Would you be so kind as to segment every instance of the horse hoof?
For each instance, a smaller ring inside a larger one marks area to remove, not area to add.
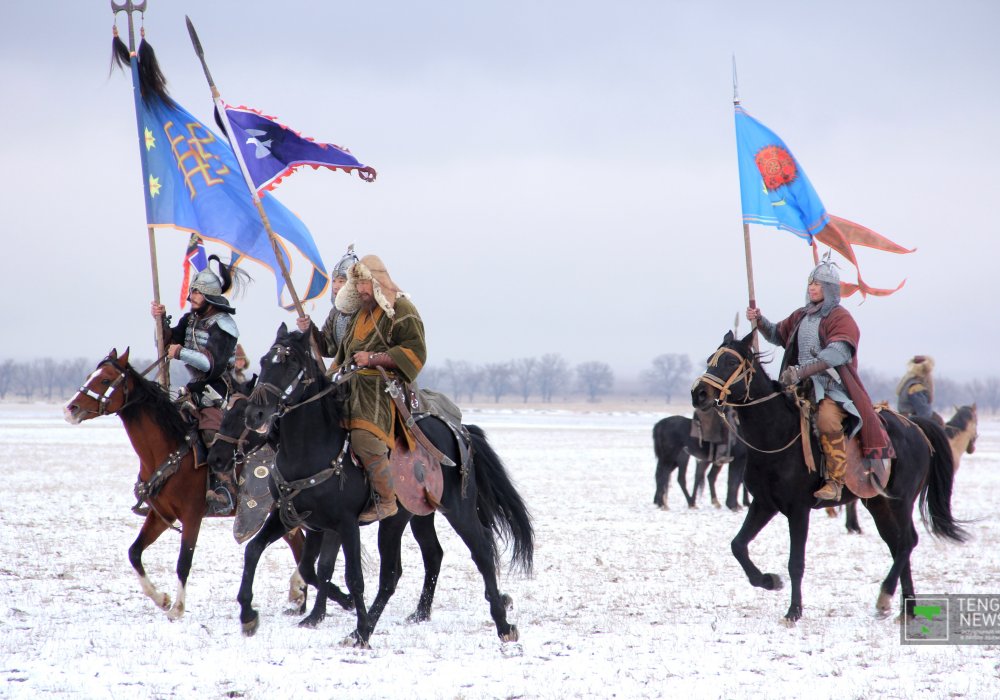
[[[501,601],[505,609],[509,611],[513,609],[513,599],[509,595],[505,593],[501,595]]]
[[[158,607],[165,612],[170,610],[171,606],[171,599],[168,594],[164,593],[157,604],[157,608]]]
[[[781,618],[780,622],[785,628],[791,629],[796,626],[797,619],[790,618],[786,616],[786,617]]]
[[[183,605],[173,606],[167,613],[168,620],[175,621],[179,620],[183,617],[185,610]]]
[[[322,621],[326,616],[311,616],[305,618],[298,623],[298,626],[302,628],[308,628],[313,629],[317,628]]]
[[[406,617],[406,623],[416,624],[431,620],[430,614],[417,610],[412,613]]]
[[[659,509],[663,511],[668,511],[670,510],[668,505],[667,504],[663,504],[659,506]]]
[[[506,643],[511,642],[515,642],[519,641],[519,632],[516,625],[511,625],[510,630],[507,634],[503,634],[499,635],[502,642]]]
[[[259,626],[259,618],[255,615],[253,619],[247,622],[242,623],[241,627],[242,633],[245,637],[250,637],[254,636]]]
[[[783,589],[783,581],[779,575],[771,573],[767,573],[763,575],[761,587],[767,590],[776,591]]]
[[[361,639],[356,630],[341,641],[341,646],[346,647],[362,649],[371,649],[369,642]]]
[[[879,614],[884,617],[891,614],[893,607],[892,600],[893,596],[883,592],[879,596],[876,603],[876,609]]]
[[[718,501],[713,499],[712,502],[712,504],[715,508],[720,509],[721,507],[721,503]]]

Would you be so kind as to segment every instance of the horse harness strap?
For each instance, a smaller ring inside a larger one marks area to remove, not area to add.
[[[141,507],[143,503],[148,504],[151,510],[173,529],[180,530],[171,524],[159,511],[152,502],[168,479],[178,471],[184,458],[192,449],[193,442],[196,438],[194,432],[186,434],[183,444],[167,456],[147,481],[137,480],[133,489],[137,502],[132,508],[133,513],[141,514]]]
[[[751,404],[721,404],[715,408],[719,413],[737,439],[748,448],[757,452],[767,454],[776,454],[784,451],[793,445],[805,432],[799,431],[790,441],[780,448],[773,450],[768,450],[756,447],[748,442],[739,434],[737,426],[729,421],[729,419],[721,409],[721,406],[728,405],[738,406],[743,405],[753,405]],[[753,403],[760,403],[762,400],[771,398],[778,394],[775,393]]]
[[[305,478],[290,482],[284,479],[276,465],[271,468],[271,475],[278,492],[277,506],[281,522],[290,530],[303,524],[312,512],[298,513],[292,500],[304,490],[314,487],[324,482],[333,476],[340,474],[341,470],[338,466],[327,468],[310,477]],[[346,451],[346,441],[345,448],[341,452],[341,457]]]
[[[803,457],[809,472],[812,473],[817,471],[817,467],[813,453],[811,435],[811,427],[812,405],[808,398],[798,391],[793,391],[792,393],[795,403],[799,410],[800,418],[800,433],[802,437],[802,443]]]

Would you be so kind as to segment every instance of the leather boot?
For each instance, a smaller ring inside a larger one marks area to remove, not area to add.
[[[214,515],[227,516],[234,513],[237,494],[237,488],[233,478],[233,472],[209,473],[209,489],[206,494],[207,515]]]
[[[832,435],[824,434],[820,435],[820,444],[826,458],[826,484],[813,494],[816,499],[834,501],[840,500],[847,464],[847,448],[846,437],[842,432]]]
[[[395,515],[398,511],[392,480],[389,461],[387,457],[382,457],[369,465],[365,465],[367,475],[375,492],[375,496],[372,505],[359,515],[359,523],[368,523]]]

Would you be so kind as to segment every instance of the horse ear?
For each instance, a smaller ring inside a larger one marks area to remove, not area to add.
[[[254,373],[249,381],[247,382],[246,387],[248,391],[253,389],[256,385],[258,378],[258,374]]]
[[[288,333],[288,329],[286,323],[282,322],[278,329],[276,338],[280,338],[286,336]]]
[[[756,329],[752,329],[741,341],[742,343],[749,346],[752,342],[754,334],[756,331]]]
[[[127,347],[126,349],[119,358],[120,363],[124,366],[128,363],[128,359],[130,351],[130,347]]]
[[[112,360],[117,360],[117,356],[118,357],[116,348],[112,348],[108,355],[108,358]]]
[[[727,344],[732,343],[735,337],[732,331],[728,331],[725,335],[723,340],[723,344]]]

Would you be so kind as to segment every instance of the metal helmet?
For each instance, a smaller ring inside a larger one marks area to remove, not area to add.
[[[196,290],[202,293],[210,304],[225,312],[235,313],[235,309],[230,302],[223,294],[232,288],[232,273],[224,267],[217,255],[211,255],[205,268],[197,273],[189,284],[188,293]],[[213,260],[217,262],[220,270],[220,275],[213,272],[210,265]]]
[[[836,264],[827,257],[816,266],[810,274],[808,280],[811,284],[813,281],[823,284],[835,284],[839,285],[840,279]]]
[[[346,279],[348,276],[348,271],[352,265],[359,261],[358,257],[354,252],[354,245],[353,243],[348,246],[347,251],[336,265],[332,269],[330,274],[332,278],[342,277]]]

